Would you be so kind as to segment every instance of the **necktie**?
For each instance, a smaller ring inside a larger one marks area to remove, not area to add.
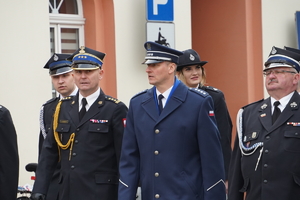
[[[281,113],[281,111],[278,107],[278,106],[280,103],[281,102],[278,101],[274,102],[274,109],[272,117],[272,124],[274,124],[274,123],[277,119]]]
[[[158,97],[159,103],[159,114],[162,112],[163,108],[162,100],[164,97],[161,93]]]
[[[79,120],[81,120],[82,119],[86,112],[86,107],[87,103],[86,98],[82,98],[82,107],[79,113]]]

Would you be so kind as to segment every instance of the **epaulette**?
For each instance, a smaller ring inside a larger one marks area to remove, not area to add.
[[[115,98],[109,96],[105,96],[106,100],[112,101],[113,102],[117,104],[121,102],[121,101]]]
[[[265,100],[266,99],[263,99],[256,101],[242,107],[242,109],[244,109],[249,106],[255,104],[259,103]]]
[[[132,99],[142,94],[146,93],[148,89],[146,89],[136,94],[132,97]]]
[[[222,92],[220,90],[211,86],[204,86],[206,90],[207,89],[211,91],[218,92]]]
[[[54,97],[56,98],[53,98],[47,101],[43,104],[43,106],[47,104],[51,103],[57,100],[58,97]]]
[[[61,101],[71,100],[72,98],[72,96],[68,96],[66,97],[61,99]]]
[[[198,94],[199,94],[204,97],[209,96],[209,94],[205,91],[201,89],[195,88],[189,88],[189,90]]]

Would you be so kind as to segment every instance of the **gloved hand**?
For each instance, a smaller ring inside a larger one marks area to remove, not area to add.
[[[45,200],[45,195],[40,193],[32,193],[30,199],[33,200]]]

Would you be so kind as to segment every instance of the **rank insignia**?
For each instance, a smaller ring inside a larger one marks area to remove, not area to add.
[[[267,108],[267,104],[263,104],[261,107],[261,109],[263,109]]]
[[[259,116],[261,117],[265,117],[266,115],[266,113],[264,113]]]
[[[256,138],[257,132],[253,132],[252,134],[252,138]]]
[[[75,104],[75,100],[74,102],[73,100],[71,104]]]
[[[244,142],[246,142],[247,138],[248,137],[244,136]]]
[[[101,101],[99,101],[98,104],[101,105],[104,103]]]
[[[297,105],[297,103],[295,102],[293,102],[289,105],[293,108],[295,108]]]

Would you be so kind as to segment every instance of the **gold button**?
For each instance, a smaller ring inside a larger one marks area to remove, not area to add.
[[[155,174],[155,177],[158,177],[159,175],[159,173],[157,171]]]
[[[160,132],[159,129],[156,129],[155,132],[157,134]]]
[[[159,154],[159,151],[155,151],[154,154],[157,155]]]
[[[157,194],[156,193],[155,198],[159,199],[157,198],[160,198],[160,196],[161,195]]]

